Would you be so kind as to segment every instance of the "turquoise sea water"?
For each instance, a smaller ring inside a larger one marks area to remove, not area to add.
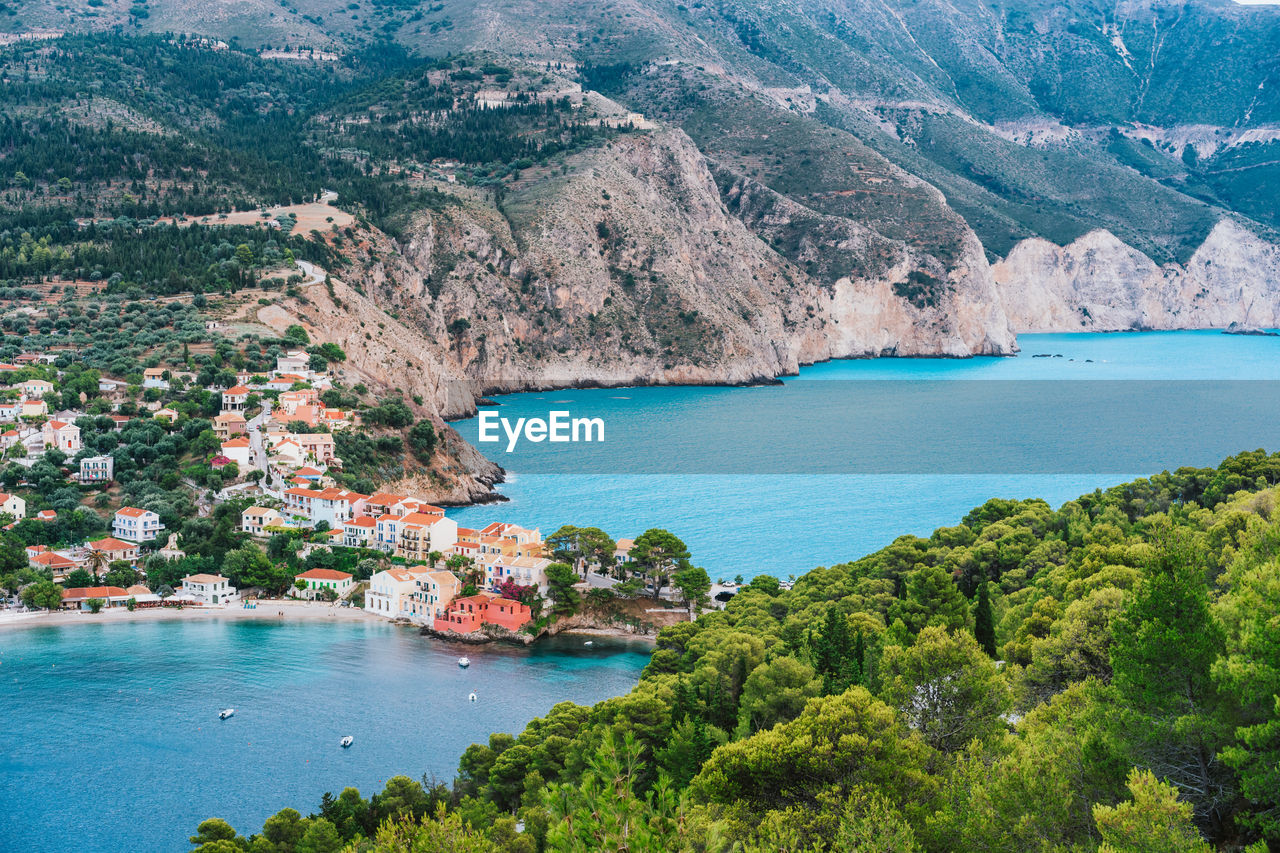
[[[967,511],[990,497],[1043,498],[1056,506],[1083,493],[1181,465],[1212,465],[1233,452],[1280,445],[1280,338],[1202,332],[1022,335],[1022,353],[1014,358],[860,360],[809,366],[779,387],[591,389],[503,396],[493,411],[507,418],[543,416],[557,409],[606,421],[604,445],[521,443],[513,454],[494,444],[476,445],[509,471],[510,480],[498,488],[511,501],[449,511],[460,524],[474,528],[503,519],[551,531],[564,523],[600,526],[616,537],[632,537],[650,527],[666,527],[682,537],[713,578],[771,573],[781,577],[856,558],[907,532],[925,536],[938,526],[956,524]],[[478,440],[478,417],[454,424],[465,438]]]
[[[780,386],[753,388],[663,388],[574,391],[506,396],[496,411],[509,418],[567,408],[608,421],[608,453],[580,463],[573,446],[527,445],[511,456],[485,449],[511,472],[507,503],[450,511],[459,522],[473,527],[503,519],[553,529],[564,522],[599,525],[620,538],[660,525],[680,534],[714,576],[789,574],[858,557],[905,533],[926,534],[993,496],[1045,498],[1055,505],[1090,490],[1182,464],[1212,464],[1228,452],[1280,444],[1280,412],[1273,386],[1280,377],[1280,339],[1195,333],[1022,336],[1023,356],[1006,359],[852,361],[813,366]],[[471,670],[457,669],[459,650],[384,624],[274,624],[210,620],[96,625],[0,631],[0,850],[178,851],[201,818],[221,815],[246,834],[283,806],[314,810],[322,794],[353,784],[369,795],[396,773],[451,779],[464,747],[494,731],[515,731],[560,700],[590,703],[629,690],[647,659],[648,648],[568,639],[524,649],[470,649]],[[820,452],[821,467],[864,473],[798,473]],[[734,454],[760,465],[731,465],[715,474],[719,460]],[[1080,410],[1095,411],[1105,428],[1093,432]],[[465,437],[476,438],[477,420],[457,424]],[[227,705],[238,709],[230,720],[217,721],[216,712]],[[350,751],[336,745],[348,733],[357,739]]]
[[[559,638],[527,650],[492,647],[464,649],[474,663],[465,671],[455,664],[463,649],[381,623],[285,623],[211,619],[0,630],[0,851],[161,851],[190,849],[185,840],[204,817],[221,816],[245,834],[258,830],[266,817],[284,807],[314,811],[324,793],[352,785],[370,797],[394,774],[452,780],[463,749],[496,731],[519,732],[527,721],[564,699],[586,705],[630,690],[648,658],[649,646],[597,639],[587,648],[581,638]],[[339,740],[350,733],[356,739],[351,749],[340,749]],[[235,716],[220,722],[217,711],[234,706]]]

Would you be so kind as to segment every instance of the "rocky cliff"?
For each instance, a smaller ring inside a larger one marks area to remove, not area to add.
[[[574,157],[564,168],[539,172],[496,198],[473,193],[419,215],[398,244],[372,231],[346,250],[356,263],[350,280],[375,304],[423,339],[409,361],[400,345],[385,353],[356,333],[352,346],[369,348],[375,364],[417,372],[419,362],[433,363],[401,386],[418,388],[445,418],[470,412],[470,400],[444,379],[469,381],[472,393],[592,384],[750,383],[794,373],[801,364],[843,356],[1008,354],[1016,348],[980,245],[971,234],[951,266],[847,219],[819,214],[746,179],[717,181],[707,161],[681,130],[630,134]],[[821,262],[822,276],[784,257],[774,246],[785,235],[806,241],[805,251]]]
[[[1109,331],[1133,329],[1164,329],[1224,328],[1233,322],[1245,327],[1280,327],[1280,247],[1230,219],[1222,219],[1185,264],[1159,264],[1105,230],[1095,230],[1063,247],[1038,238],[1022,241],[991,269],[1009,323],[1019,332]]]

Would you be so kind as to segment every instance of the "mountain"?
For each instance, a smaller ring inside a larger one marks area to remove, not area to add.
[[[1010,354],[1018,331],[1272,324],[1278,312],[1276,183],[1280,176],[1280,10],[1222,2],[1004,2],[923,0],[739,2],[456,0],[198,4],[183,0],[103,0],[83,6],[9,0],[0,21],[16,41],[5,66],[5,95],[16,103],[3,162],[33,183],[7,203],[51,204],[46,188],[65,176],[82,186],[75,215],[189,213],[306,201],[328,187],[356,223],[315,237],[308,248],[364,301],[416,331],[415,358],[451,387],[426,394],[438,416],[465,413],[482,391],[583,383],[762,381],[817,360],[848,356]],[[426,384],[393,360],[375,371],[400,388]],[[357,326],[334,319],[317,333],[359,348]],[[105,151],[123,147],[148,170],[125,174]],[[286,313],[303,319],[307,303],[281,301]]]

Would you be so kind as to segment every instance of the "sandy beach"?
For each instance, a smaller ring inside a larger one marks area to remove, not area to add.
[[[0,611],[0,632],[25,628],[183,619],[187,620],[238,619],[279,620],[323,622],[387,621],[357,608],[332,606],[328,603],[319,602],[263,600],[253,609],[247,609],[237,603],[228,606],[140,609],[130,612],[124,607],[105,609],[96,614],[85,611],[60,611],[29,613]]]

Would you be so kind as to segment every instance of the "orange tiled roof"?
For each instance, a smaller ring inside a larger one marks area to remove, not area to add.
[[[296,578],[339,581],[351,579],[354,576],[348,573],[330,569],[316,568],[307,571],[296,576]]]

